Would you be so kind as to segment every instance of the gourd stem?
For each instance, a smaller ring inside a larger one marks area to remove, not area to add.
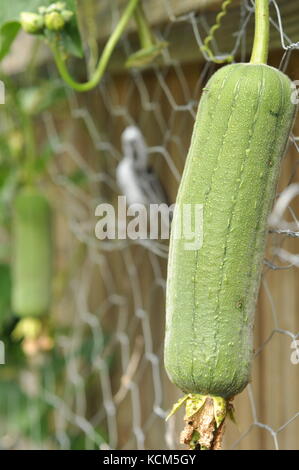
[[[146,49],[152,47],[154,43],[152,34],[146,18],[141,4],[139,4],[135,10],[134,15],[135,20],[137,25],[139,38],[142,49]]]
[[[266,64],[267,62],[269,50],[269,0],[255,0],[255,29],[254,40],[251,58],[249,63],[256,64]]]
[[[84,83],[79,83],[73,79],[68,70],[62,52],[56,42],[51,44],[51,47],[57,67],[61,76],[65,82],[75,90],[81,92],[88,91],[95,87],[100,81],[105,72],[107,65],[117,43],[123,33],[126,26],[133,14],[135,9],[138,4],[139,0],[130,0],[120,20],[105,46],[95,71],[90,80]]]

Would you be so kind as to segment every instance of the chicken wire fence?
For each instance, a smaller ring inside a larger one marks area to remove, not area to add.
[[[198,63],[184,65],[166,49],[163,54],[164,65],[151,65],[147,70],[108,72],[99,86],[89,94],[79,95],[66,88],[67,101],[64,106],[43,112],[37,123],[40,139],[48,141],[53,155],[45,188],[51,199],[55,213],[56,253],[55,297],[51,314],[53,323],[54,347],[50,352],[29,357],[13,380],[14,386],[1,395],[1,448],[104,449],[174,449],[179,447],[179,435],[183,421],[180,413],[166,423],[165,416],[180,393],[168,380],[163,365],[164,309],[168,240],[98,240],[95,235],[97,204],[110,201],[117,208],[117,197],[121,193],[115,177],[117,166],[123,157],[121,134],[128,125],[136,125],[146,141],[148,162],[154,176],[163,186],[168,202],[174,202],[188,148],[201,90],[216,66],[198,51]],[[237,424],[229,423],[224,448],[276,449],[298,448],[299,409],[298,404],[298,322],[296,293],[299,259],[297,210],[299,143],[295,128],[288,154],[284,161],[277,202],[274,209],[255,327],[255,354],[252,382],[236,401]],[[191,31],[194,43],[200,48],[211,24],[211,16],[193,11],[178,16],[169,0],[162,1],[168,21],[154,32],[167,42],[177,24]],[[222,51],[221,28],[212,44],[215,55],[232,54],[245,61],[247,43],[252,41],[248,29],[253,20],[254,4],[244,0],[240,5],[230,50]],[[280,13],[280,2],[271,2],[271,23],[280,38],[279,67],[288,73],[293,66],[297,37],[291,38],[286,35]],[[109,1],[111,32],[120,14],[118,2]],[[125,35],[117,48],[127,55],[133,51],[131,36]],[[56,81],[57,73],[53,63],[46,66],[48,76]],[[223,29],[231,22],[229,10],[223,22]]]

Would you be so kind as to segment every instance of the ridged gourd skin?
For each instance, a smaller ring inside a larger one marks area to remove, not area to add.
[[[12,275],[13,279],[12,302],[13,309],[16,314],[20,316],[37,316],[46,313],[49,308],[51,295],[52,255],[51,222],[51,212],[49,204],[46,198],[35,188],[27,187],[19,192],[14,202],[13,215],[13,252]]]
[[[281,164],[297,108],[291,101],[291,83],[288,77],[279,71],[267,65],[233,64],[219,69],[208,82],[201,98],[189,151],[177,198],[172,227],[168,267],[166,310],[165,365],[170,380],[186,393],[207,394],[229,398],[241,392],[249,381],[253,349],[253,319],[260,282],[267,230],[267,220],[273,204]],[[203,244],[199,250],[185,250],[185,238],[175,239],[173,232],[183,205],[188,204],[203,204]]]

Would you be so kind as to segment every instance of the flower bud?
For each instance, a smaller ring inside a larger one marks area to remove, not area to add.
[[[63,17],[60,13],[54,11],[45,15],[45,26],[46,26],[48,30],[54,31],[58,31],[62,30],[65,24],[65,21]]]
[[[20,16],[20,21],[21,25],[25,32],[32,34],[35,34],[41,32],[44,26],[44,24],[43,17],[39,14],[28,12],[22,12]]]

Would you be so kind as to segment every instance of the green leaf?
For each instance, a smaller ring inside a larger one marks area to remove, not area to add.
[[[62,42],[65,50],[70,54],[76,57],[81,58],[83,57],[83,50],[82,43],[81,39],[76,20],[72,19],[66,26],[62,33]]]
[[[0,31],[0,61],[5,57],[10,50],[11,45],[16,37],[20,29],[20,23],[15,21],[5,23],[2,27]]]

